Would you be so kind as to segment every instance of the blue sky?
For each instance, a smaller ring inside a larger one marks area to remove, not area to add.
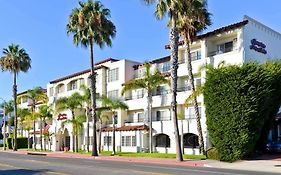
[[[15,43],[26,49],[32,59],[32,68],[27,74],[21,73],[18,79],[18,91],[20,92],[37,86],[41,86],[45,88],[47,83],[52,80],[81,70],[87,69],[89,64],[89,51],[83,48],[73,45],[71,37],[67,36],[66,31],[66,26],[71,9],[77,6],[79,0],[0,0],[0,14],[1,18],[0,33],[0,56],[2,56],[2,48],[6,48],[10,43]],[[103,49],[95,48],[95,60],[97,61],[111,57],[118,59],[129,59],[139,61],[145,61],[162,57],[168,55],[168,51],[164,49],[164,45],[169,42],[168,37],[169,32],[166,26],[166,20],[162,21],[157,21],[153,15],[154,7],[147,7],[139,0],[100,0],[104,5],[111,10],[112,21],[114,22],[117,28],[117,33],[116,37],[113,41],[113,47]],[[209,10],[213,15],[212,20],[213,24],[207,31],[226,25],[240,21],[245,14],[269,26],[277,31],[281,32],[281,11],[280,9],[281,1],[277,0],[269,0],[265,1],[259,0],[237,0],[233,1],[217,0],[208,0]],[[12,76],[8,73],[4,73],[0,72],[0,97],[7,99],[11,99],[12,91]]]

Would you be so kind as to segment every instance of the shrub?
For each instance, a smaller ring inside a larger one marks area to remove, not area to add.
[[[6,146],[8,149],[12,149],[13,148],[12,143],[12,138],[7,138],[6,141]]]
[[[214,147],[213,147],[207,150],[207,158],[210,159],[216,160],[220,160],[219,154],[216,148]]]
[[[203,92],[206,109],[207,125],[211,140],[219,153],[220,160],[233,162],[233,161],[247,157],[253,153],[258,141],[264,139],[268,132],[270,125],[280,106],[281,98],[281,62],[269,62],[263,65],[252,63],[244,64],[241,66],[236,65],[217,68],[211,68],[207,71],[206,80]]]
[[[23,148],[28,148],[28,138],[26,137],[19,137],[21,138],[17,138],[17,147],[18,149]]]

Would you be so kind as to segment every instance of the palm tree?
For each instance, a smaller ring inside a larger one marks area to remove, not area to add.
[[[46,105],[41,105],[43,106],[39,106],[39,112],[38,110],[40,121],[40,139],[42,143],[43,141],[43,131],[42,133],[43,129],[42,124],[43,123],[45,127],[46,121],[47,120],[53,119],[52,118],[52,108],[51,110],[50,106]],[[46,150],[46,141],[44,138],[44,150]]]
[[[13,113],[14,108],[14,104],[12,100],[8,101],[9,102],[4,101],[4,102],[0,104],[0,107],[4,109],[5,113],[5,115],[8,115],[8,118],[12,117],[11,116],[12,111]],[[5,144],[6,136],[6,116],[3,116],[4,118],[4,126],[3,124],[4,128],[3,143],[4,150],[6,150]]]
[[[168,81],[159,71],[155,71],[153,74],[151,71],[151,64],[149,63],[145,63],[144,65],[145,69],[145,73],[143,78],[138,79],[134,79],[124,84],[124,86],[122,90],[122,95],[127,91],[138,89],[145,89],[147,92],[147,112],[148,116],[147,117],[149,121],[149,148],[151,154],[153,151],[152,132],[153,128],[152,127],[152,96],[153,90],[163,84],[167,84],[169,82]]]
[[[65,110],[70,110],[71,114],[71,119],[68,119],[66,123],[72,123],[73,136],[72,134],[73,143],[72,148],[73,148],[73,152],[78,151],[78,146],[76,151],[75,146],[75,144],[77,147],[78,143],[78,139],[77,134],[78,134],[76,125],[80,120],[80,118],[78,122],[78,118],[76,121],[76,115],[75,111],[77,110],[81,110],[82,108],[82,102],[83,100],[81,95],[77,92],[75,93],[68,97],[62,97],[56,100],[55,105],[56,111],[59,112]],[[76,142],[76,144],[74,143]]]
[[[4,48],[3,51],[4,57],[3,55],[0,59],[0,64],[3,72],[4,71],[8,71],[12,73],[13,75],[13,91],[14,105],[15,125],[14,144],[14,151],[17,151],[17,106],[16,102],[17,94],[17,77],[18,73],[23,72],[27,72],[31,67],[31,59],[24,49],[23,48],[19,48],[19,45],[12,44],[7,47],[9,48]]]
[[[25,128],[24,128],[28,133],[28,151],[30,148],[30,131],[32,128],[31,124],[32,126],[32,119],[31,114],[27,116],[24,123]]]
[[[178,161],[183,161],[182,153],[180,145],[180,141],[178,125],[177,114],[177,102],[176,98],[177,94],[177,82],[178,76],[177,78],[178,62],[178,52],[179,38],[179,34],[177,26],[178,20],[178,11],[182,11],[183,7],[182,4],[183,0],[142,0],[148,5],[150,5],[156,3],[156,9],[155,14],[157,19],[162,19],[164,18],[166,14],[168,14],[169,20],[170,26],[169,24],[170,30],[170,38],[171,60],[171,91],[172,95],[171,108],[171,113],[174,125],[174,130],[176,146],[176,156]]]
[[[179,16],[179,27],[180,35],[183,37],[184,41],[184,47],[186,48],[186,52],[185,52],[187,60],[187,65],[189,81],[191,86],[192,93],[196,92],[195,91],[194,76],[192,72],[192,66],[191,61],[192,63],[190,47],[198,32],[200,32],[205,29],[206,29],[207,26],[211,25],[210,13],[208,11],[206,6],[207,6],[206,0],[187,0],[183,2],[185,7],[183,12],[182,10]],[[200,153],[204,153],[204,142],[201,124],[199,110],[198,106],[197,97],[198,96],[194,95],[192,100],[193,102],[195,111],[197,126],[199,141],[199,151]]]
[[[101,150],[101,139],[102,127],[104,119],[109,120],[109,117],[107,115],[103,115],[103,112],[107,110],[108,110],[108,108],[102,107],[101,108],[97,108],[97,119],[99,122],[99,127],[98,131],[99,129],[98,136],[99,140],[98,144],[99,142],[98,147],[98,151],[100,154]]]
[[[33,149],[36,150],[36,133],[35,131],[36,121],[38,118],[39,117],[38,114],[35,114],[36,106],[37,104],[38,106],[39,102],[46,103],[48,100],[47,93],[46,95],[45,90],[40,87],[36,87],[33,89],[28,90],[25,94],[18,96],[18,99],[22,98],[26,98],[30,100],[29,104],[31,109],[33,121]],[[42,141],[40,139],[40,147],[42,151],[43,149]],[[40,129],[42,124],[43,123],[40,123]],[[42,135],[42,131],[40,131],[41,134],[39,135]],[[41,137],[39,138],[42,139]]]
[[[73,134],[75,137],[75,147],[73,144],[73,149],[74,147],[76,148],[72,151],[74,152],[78,152],[78,136],[81,132],[83,128],[83,122],[85,122],[86,118],[86,116],[84,115],[79,115],[74,118],[70,119],[68,119],[62,122],[62,128],[64,128],[66,124],[71,124],[73,127]],[[74,144],[74,139],[73,142]]]
[[[116,28],[113,23],[109,20],[110,14],[110,10],[105,8],[104,7],[101,2],[97,1],[89,0],[86,3],[81,1],[79,3],[79,8],[74,8],[71,13],[69,17],[69,22],[67,25],[67,34],[73,33],[73,40],[74,44],[78,46],[80,44],[85,47],[90,47],[90,63],[91,73],[90,77],[91,81],[91,98],[92,110],[93,132],[92,156],[98,156],[97,148],[96,127],[96,123],[97,119],[96,114],[96,78],[94,70],[94,60],[93,56],[94,52],[94,44],[97,44],[102,49],[104,45],[111,46],[112,44],[111,40],[115,37],[116,32]]]
[[[26,119],[26,117],[30,115],[30,113],[29,109],[25,109],[27,108],[23,109],[19,108],[17,114],[18,112],[18,123],[21,128],[21,136],[23,137],[24,124]]]
[[[116,122],[117,114],[116,110],[120,109],[123,110],[128,109],[128,108],[127,104],[120,100],[121,99],[117,99],[109,98],[104,96],[102,97],[101,98],[102,102],[104,106],[109,108],[109,109],[112,113],[113,128],[112,132],[113,130],[112,143],[112,155],[115,155],[116,151],[115,150],[115,133],[116,125],[115,127]]]
[[[89,118],[91,110],[91,93],[90,89],[85,86],[86,85],[81,85],[80,87],[80,91],[81,90],[83,94],[82,96],[84,104],[85,109],[86,123],[87,127],[86,138],[87,141],[85,142],[87,143],[86,146],[87,152],[89,152],[89,143],[90,139],[89,132]],[[99,116],[96,113],[97,117]]]

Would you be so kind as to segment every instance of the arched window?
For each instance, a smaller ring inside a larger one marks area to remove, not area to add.
[[[199,146],[198,137],[198,136],[192,133],[186,133],[188,134],[184,134],[183,139],[185,149],[186,148],[195,148]]]
[[[168,135],[164,134],[160,134],[156,136],[156,147],[170,147],[170,139]]]

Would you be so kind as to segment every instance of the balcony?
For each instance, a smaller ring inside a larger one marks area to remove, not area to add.
[[[182,86],[184,87],[179,87],[177,88],[177,92],[182,92],[191,90],[191,87],[189,86]]]
[[[152,121],[154,122],[159,121],[170,121],[171,119],[171,115],[160,115],[152,117]]]
[[[135,95],[131,96],[133,95],[125,97],[125,101],[131,100],[140,99],[144,97],[144,93]]]
[[[158,90],[151,95],[156,96],[161,95],[165,95],[169,94],[169,90],[159,90],[158,92]]]

